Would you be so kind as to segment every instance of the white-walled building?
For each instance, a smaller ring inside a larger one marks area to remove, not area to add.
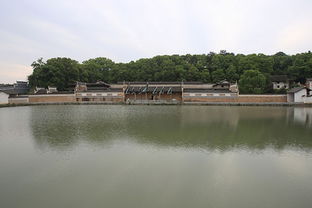
[[[272,78],[271,79],[273,87],[274,90],[285,89],[289,89],[290,85],[290,81],[287,77],[286,75],[274,75],[270,77]]]
[[[308,88],[304,87],[297,87],[288,91],[287,96],[287,102],[302,103],[312,103],[312,96],[310,94],[310,90]]]
[[[9,94],[6,93],[2,91],[0,91],[0,104],[8,104],[9,102]]]

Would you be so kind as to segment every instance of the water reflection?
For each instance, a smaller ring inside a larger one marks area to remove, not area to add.
[[[81,142],[100,144],[106,145],[117,140],[128,140],[144,144],[166,147],[201,148],[211,150],[226,150],[234,148],[261,149],[270,147],[277,150],[289,147],[311,150],[312,144],[312,108],[272,107],[196,106],[47,106],[32,107],[31,114],[31,127],[34,139],[39,148],[47,147],[60,149],[72,147]]]

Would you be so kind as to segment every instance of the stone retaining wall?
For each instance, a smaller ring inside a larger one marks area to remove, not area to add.
[[[287,101],[287,95],[240,95],[236,96],[230,96],[232,97],[224,96],[208,96],[204,97],[196,96],[190,97],[192,96],[187,96],[183,97],[183,101],[186,102],[210,102],[223,103],[221,102],[230,103],[286,103]]]
[[[54,94],[52,95],[29,95],[29,103],[67,103],[76,102],[76,98],[74,94]]]

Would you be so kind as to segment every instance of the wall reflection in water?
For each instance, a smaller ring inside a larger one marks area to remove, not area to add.
[[[312,146],[312,108],[274,107],[204,106],[91,106],[41,106],[33,107],[31,111],[31,127],[34,139],[39,148],[69,148],[82,142],[96,145],[100,144],[107,145],[117,140],[125,140],[138,143],[164,147],[201,148],[209,150],[226,150],[235,148],[258,149],[273,148],[277,150],[290,147],[310,150]]]

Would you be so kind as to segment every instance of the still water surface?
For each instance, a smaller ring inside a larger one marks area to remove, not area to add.
[[[0,109],[0,208],[49,208],[62,207],[89,208],[96,207],[159,208],[168,207],[187,208],[208,207],[223,208],[227,207],[248,208],[283,207],[310,208],[312,204],[312,108],[272,107],[178,106],[109,106],[103,105],[71,106],[32,106]]]

